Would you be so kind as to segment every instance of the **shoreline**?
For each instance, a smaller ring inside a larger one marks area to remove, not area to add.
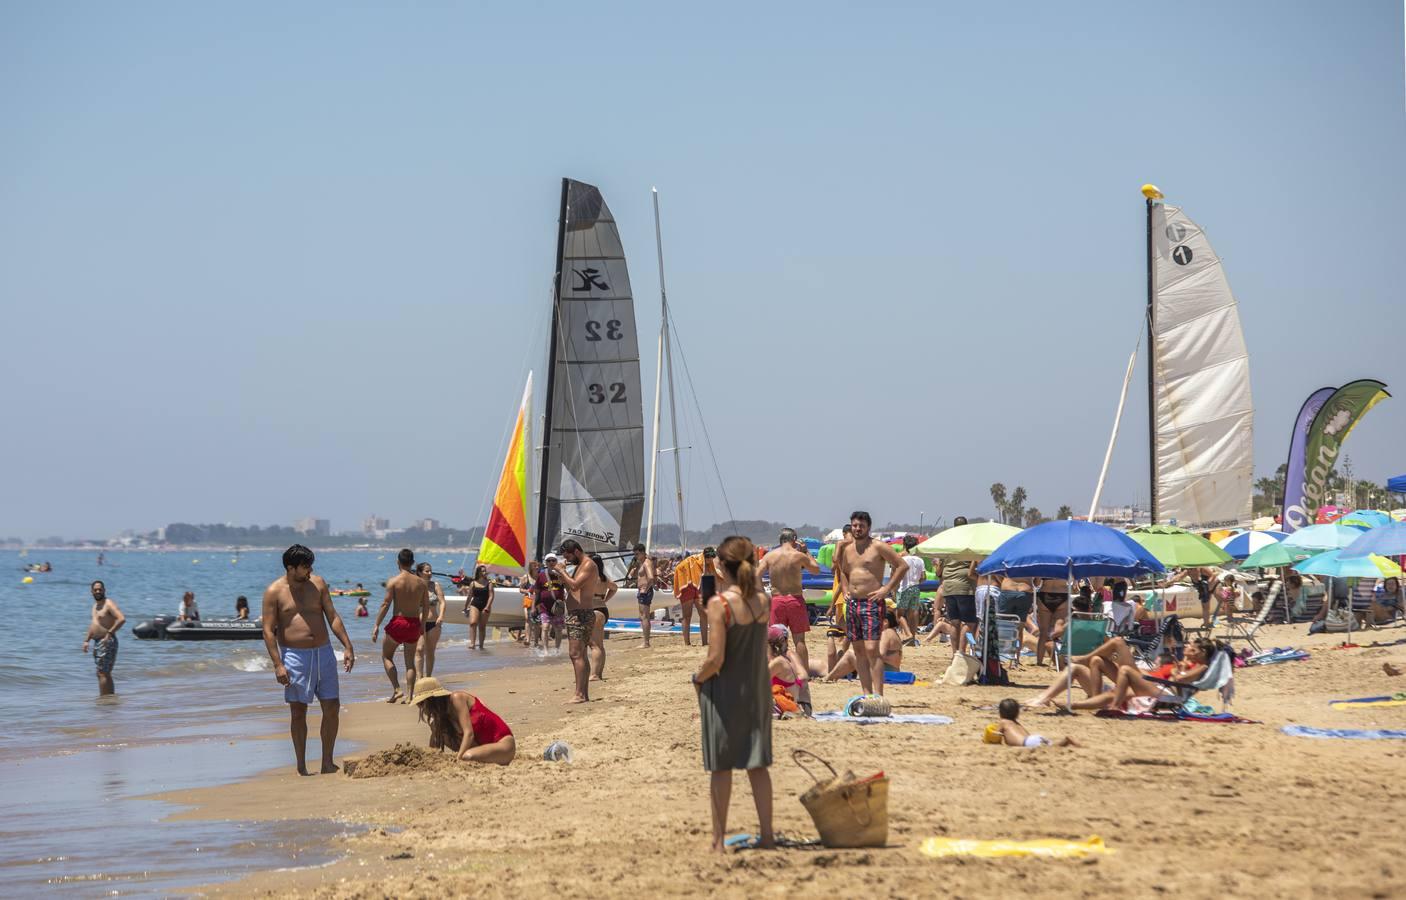
[[[201,890],[221,895],[368,896],[517,896],[550,892],[568,896],[633,894],[751,896],[785,882],[808,893],[863,890],[878,896],[912,896],[914,885],[940,882],[947,892],[1058,895],[1104,891],[1142,897],[1150,884],[1184,896],[1391,893],[1400,863],[1391,842],[1358,839],[1349,853],[1305,853],[1349,837],[1388,834],[1406,790],[1394,782],[1406,750],[1400,742],[1306,740],[1281,733],[1284,722],[1333,727],[1406,727],[1406,708],[1338,712],[1327,701],[1406,689],[1382,671],[1383,661],[1406,667],[1406,630],[1395,626],[1358,637],[1363,648],[1334,650],[1342,635],[1304,636],[1302,626],[1265,628],[1264,645],[1306,646],[1314,655],[1306,661],[1237,670],[1236,712],[1264,724],[1163,723],[1024,713],[1024,725],[1053,739],[1073,735],[1083,747],[1028,750],[981,744],[980,733],[995,713],[981,709],[1007,696],[1025,699],[1051,680],[1051,670],[1026,666],[1012,670],[1019,687],[890,686],[896,712],[938,712],[956,719],[948,726],[861,725],[795,720],[774,723],[775,828],[798,838],[814,836],[814,826],[796,798],[811,782],[790,760],[791,749],[805,748],[860,774],[882,769],[892,778],[887,848],[710,855],[707,780],[699,757],[696,703],[688,677],[703,651],[666,638],[647,651],[631,638],[608,641],[607,679],[585,707],[568,707],[570,670],[566,660],[445,677],[446,684],[478,692],[519,737],[519,756],[511,766],[428,765],[379,777],[295,776],[291,764],[243,783],[161,796],[190,807],[180,818],[303,819],[318,814],[367,830],[333,843],[345,856],[317,869],[260,872]],[[917,850],[925,837],[1080,839],[1098,833],[1115,852],[1095,861],[930,859]],[[360,741],[360,756],[408,740],[423,748],[427,732],[407,707],[361,702],[344,711],[342,739]],[[945,646],[906,649],[904,669],[935,679],[950,659]],[[745,777],[734,781],[728,833],[755,831],[756,821]],[[858,686],[815,684],[816,710],[837,708]],[[544,762],[540,752],[555,737],[572,743],[574,764]]]

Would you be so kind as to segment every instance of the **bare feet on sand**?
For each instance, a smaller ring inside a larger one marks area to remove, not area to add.
[[[387,703],[394,704],[402,700],[405,695],[397,688],[390,697],[386,701]]]
[[[320,774],[330,774],[339,771],[339,766],[328,762],[324,762],[320,770]]]

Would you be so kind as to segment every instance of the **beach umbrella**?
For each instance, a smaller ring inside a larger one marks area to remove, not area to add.
[[[1363,533],[1343,550],[1342,558],[1356,558],[1371,554],[1389,557],[1406,555],[1406,523],[1394,522]]]
[[[1345,548],[1363,534],[1363,529],[1334,523],[1312,525],[1296,531],[1289,535],[1282,543],[1287,546],[1305,549],[1312,551],[1321,551]]]
[[[1232,561],[1232,556],[1225,550],[1199,535],[1174,526],[1158,524],[1134,528],[1127,532],[1128,536],[1146,549],[1167,568],[1181,568],[1201,566],[1219,566]]]
[[[1387,485],[1388,491],[1395,493],[1406,493],[1406,474],[1389,479]]]
[[[1387,513],[1376,510],[1356,510],[1340,518],[1335,524],[1360,527],[1370,529],[1391,523],[1392,519]]]
[[[1231,536],[1216,543],[1234,559],[1243,560],[1259,550],[1284,540],[1288,535],[1282,532],[1272,531],[1249,531]]]
[[[917,555],[925,557],[940,557],[964,560],[973,560],[985,558],[1012,537],[1021,533],[1021,529],[995,522],[980,522],[953,527],[938,533],[919,544],[914,550]]]
[[[1165,566],[1143,546],[1124,533],[1095,523],[1071,519],[1043,523],[1014,535],[998,547],[976,568],[979,574],[1003,574],[1015,578],[1046,578],[1065,579],[1067,586],[1067,612],[1072,622],[1072,598],[1076,579],[1095,577],[1135,578],[1165,571]],[[1066,669],[1071,659],[1071,641],[1065,640]],[[1072,677],[1066,699],[1072,704]]]
[[[1402,573],[1401,567],[1386,557],[1374,554],[1358,557],[1344,557],[1344,550],[1332,550],[1315,555],[1297,564],[1293,568],[1302,573],[1339,578],[1381,578],[1400,577]]]
[[[842,528],[835,528],[823,536],[823,540],[828,543],[836,542],[843,539],[844,535]]]
[[[1252,553],[1239,564],[1242,569],[1257,569],[1291,566],[1313,555],[1314,550],[1288,545],[1288,541],[1279,541],[1263,547]]]

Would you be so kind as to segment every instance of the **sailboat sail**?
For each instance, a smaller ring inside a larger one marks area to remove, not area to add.
[[[638,541],[645,497],[641,379],[633,298],[623,249],[614,220],[597,187],[567,179],[564,183],[548,405],[548,433],[544,442],[539,553],[547,552],[568,537],[578,540],[587,552],[614,550]]]
[[[532,399],[532,376],[529,371],[523,397],[513,430],[477,561],[492,571],[505,574],[521,572],[526,567],[528,542],[529,452],[531,447],[529,427]]]
[[[1248,357],[1235,302],[1220,262],[1201,229],[1177,207],[1152,204],[1153,300],[1152,396],[1155,409],[1154,500],[1157,519],[1197,532],[1249,524],[1252,517],[1253,461],[1253,412]]]

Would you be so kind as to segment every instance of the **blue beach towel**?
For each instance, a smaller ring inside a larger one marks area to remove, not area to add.
[[[1406,730],[1362,729],[1329,729],[1293,724],[1282,726],[1282,731],[1288,735],[1313,738],[1331,738],[1361,740],[1378,740],[1387,739],[1406,740]]]
[[[950,724],[954,721],[951,717],[934,714],[893,714],[889,716],[877,717],[862,717],[850,716],[841,710],[816,713],[813,717],[815,721],[828,722],[840,721],[864,725],[871,724],[899,724],[944,725]]]
[[[1247,665],[1265,665],[1306,659],[1310,658],[1310,654],[1303,649],[1287,648],[1273,648],[1251,656],[1246,659]]]

